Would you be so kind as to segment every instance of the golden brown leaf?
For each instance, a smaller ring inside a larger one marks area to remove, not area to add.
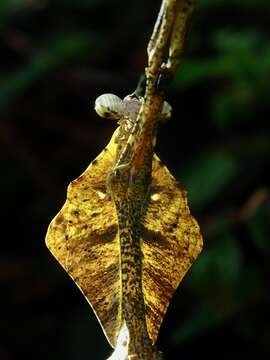
[[[81,290],[95,312],[111,345],[115,346],[121,323],[121,293],[119,253],[120,249],[118,233],[117,214],[106,188],[106,182],[107,176],[114,163],[116,154],[116,145],[114,140],[117,135],[117,129],[109,144],[103,151],[89,166],[82,175],[72,182],[68,188],[67,199],[62,209],[52,221],[47,232],[46,243],[50,250]],[[155,154],[153,160],[152,179],[149,202],[143,224],[144,232],[141,242],[143,257],[143,270],[142,281],[146,312],[147,331],[153,344],[156,340],[160,326],[171,298],[179,283],[201,250],[202,246],[202,239],[197,222],[191,215],[187,203],[186,192],[176,181]]]

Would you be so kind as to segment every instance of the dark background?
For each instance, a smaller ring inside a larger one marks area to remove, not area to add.
[[[107,91],[123,96],[133,91],[146,62],[146,47],[161,1],[43,0],[0,0],[0,85],[1,229],[0,274],[1,286],[0,359],[71,359],[106,359],[111,350],[91,309],[77,288],[47,250],[44,242],[47,226],[64,202],[68,183],[79,175],[108,142],[116,124],[98,118],[93,109],[95,97]],[[269,114],[270,68],[270,2],[263,0],[200,0],[193,21],[186,52],[168,95],[168,100],[174,108],[173,119],[159,130],[157,152],[173,173],[187,188],[191,210],[201,225],[204,236],[204,249],[199,259],[185,278],[171,304],[161,330],[158,345],[168,359],[207,357],[225,359],[235,356],[261,359],[270,356],[270,271],[269,178],[267,174],[270,152]]]

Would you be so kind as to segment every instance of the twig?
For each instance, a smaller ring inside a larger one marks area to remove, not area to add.
[[[148,191],[151,178],[153,156],[156,139],[157,126],[165,96],[166,85],[176,70],[183,49],[187,23],[193,8],[193,2],[185,0],[176,1],[163,0],[154,30],[148,46],[148,65],[145,70],[146,84],[144,99],[132,131],[111,172],[108,178],[108,188],[116,208],[118,216],[118,230],[120,241],[121,273],[123,278],[128,279],[122,282],[121,288],[122,298],[122,325],[115,350],[110,360],[122,359],[143,360],[150,360],[161,359],[162,355],[152,346],[146,326],[146,319],[143,293],[142,288],[142,256],[140,242],[141,234],[139,225],[142,220],[142,211]],[[137,91],[141,91],[141,85]]]

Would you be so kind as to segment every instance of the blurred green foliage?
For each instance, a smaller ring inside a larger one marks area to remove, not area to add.
[[[44,246],[46,227],[63,202],[67,183],[76,177],[99,152],[111,136],[113,124],[103,124],[95,117],[92,105],[96,96],[104,92],[113,92],[123,96],[132,91],[145,65],[145,47],[159,7],[159,1],[137,2],[93,0],[0,0],[0,154],[4,171],[0,181],[3,209],[2,219],[10,234],[1,251],[0,278],[6,287],[2,297],[5,310],[1,326],[0,359],[20,359],[22,355],[47,359],[47,350],[50,349],[50,359],[102,359],[111,352],[96,320],[81,295],[52,259]],[[269,109],[270,45],[270,2],[263,0],[200,0],[188,39],[188,47],[173,82],[168,98],[173,107],[174,118],[159,131],[159,155],[168,162],[173,173],[187,188],[191,210],[201,225],[205,243],[203,252],[186,277],[173,302],[161,332],[159,346],[170,359],[218,356],[221,360],[233,355],[266,358],[270,355],[269,307],[270,241],[269,163],[270,155]]]
[[[41,78],[45,76],[52,70],[60,66],[75,57],[81,58],[83,54],[91,48],[92,40],[88,34],[82,33],[74,33],[70,34],[58,34],[37,57],[34,61],[20,69],[6,79],[2,79],[0,98],[0,111],[5,110],[6,106],[12,103],[16,98],[16,96],[23,92],[35,82],[38,82]]]
[[[209,202],[213,201],[231,179],[237,175],[238,167],[236,159],[226,153],[212,152],[208,152],[205,154],[200,155],[198,159],[194,160],[190,165],[190,167],[187,172],[178,177],[189,187],[189,201],[192,209],[196,210],[204,208]]]
[[[237,116],[239,121],[248,116],[251,109],[258,101],[266,105],[268,101],[268,94],[270,90],[269,83],[265,81],[265,77],[270,74],[270,43],[257,31],[234,31],[222,30],[214,35],[212,40],[214,49],[216,53],[213,58],[196,61],[185,61],[179,69],[174,82],[175,87],[184,89],[195,85],[199,82],[203,82],[211,80],[221,81],[225,82],[223,91],[219,92],[212,97],[212,109],[211,116],[216,125],[222,127],[229,126]]]

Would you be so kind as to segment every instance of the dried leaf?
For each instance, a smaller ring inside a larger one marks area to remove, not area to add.
[[[89,166],[84,173],[69,185],[67,199],[62,209],[50,224],[46,238],[46,244],[50,250],[81,290],[95,312],[111,345],[115,346],[121,323],[121,281],[119,257],[120,251],[118,232],[117,214],[106,187],[107,176],[114,163],[116,154],[116,146],[114,141],[117,134],[117,129],[109,144],[103,151]],[[148,204],[143,224],[144,231],[141,243],[143,258],[142,281],[146,312],[147,329],[152,343],[155,343],[159,329],[173,293],[189,268],[200,252],[202,247],[202,239],[197,221],[191,216],[187,203],[186,192],[176,181],[167,169],[155,154],[153,159],[152,178]]]

